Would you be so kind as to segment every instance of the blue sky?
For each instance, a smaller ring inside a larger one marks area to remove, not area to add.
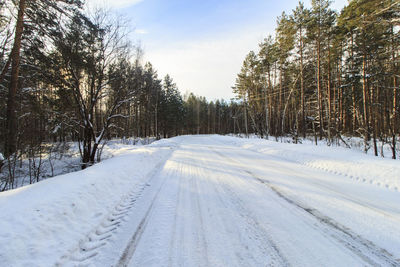
[[[298,5],[298,0],[283,0],[279,1],[267,0],[205,0],[201,1],[185,0],[88,0],[88,2],[109,6],[130,19],[132,30],[134,29],[133,39],[140,41],[145,53],[144,59],[151,62],[158,71],[160,76],[170,74],[183,94],[187,91],[204,96],[211,100],[219,98],[229,99],[233,97],[231,88],[234,84],[236,75],[240,70],[243,59],[250,50],[256,50],[260,41],[269,34],[273,34],[276,23],[276,19],[283,11],[289,12]],[[347,1],[343,0],[335,0],[331,6],[335,9],[341,9]],[[305,1],[306,6],[310,6],[310,1]]]
[[[219,34],[234,31],[239,27],[241,28],[246,24],[251,25],[256,24],[261,18],[265,16],[268,9],[267,1],[260,0],[247,1],[232,1],[227,0],[213,1],[208,0],[202,1],[192,1],[174,0],[170,1],[156,0],[146,0],[124,10],[124,13],[129,14],[136,22],[138,27],[147,29],[150,40],[160,40],[172,42],[179,41],[189,41],[198,38],[211,38]],[[155,45],[157,43],[150,43]]]

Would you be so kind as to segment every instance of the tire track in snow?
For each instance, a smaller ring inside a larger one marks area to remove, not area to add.
[[[339,195],[345,199],[360,207],[368,209],[376,213],[393,219],[400,223],[400,216],[393,215],[374,207],[372,203],[368,203],[369,205],[364,204],[363,202],[358,199],[354,197],[350,197],[344,194],[339,190],[337,190],[322,182],[313,181],[307,181],[316,186],[324,189]],[[351,176],[344,173],[330,171],[330,170],[319,167],[314,166],[311,164],[305,163],[299,160],[287,159],[281,156],[273,155],[269,155],[267,156],[277,159],[282,160],[303,166],[315,170],[322,171],[340,176],[351,177]],[[251,149],[246,149],[250,151],[263,156],[267,155],[257,150]],[[223,149],[235,150],[237,148],[224,148]]]
[[[263,250],[268,252],[268,256],[270,256],[270,262],[267,263],[266,266],[290,266],[289,262],[280,250],[269,234],[254,217],[245,207],[243,202],[237,194],[233,191],[224,186],[218,181],[218,183],[220,190],[225,192],[225,194],[230,196],[232,204],[235,206],[235,210],[240,212],[240,216],[245,220],[248,227],[250,226],[252,234],[255,238],[263,240],[262,244]]]
[[[205,235],[203,214],[199,200],[200,195],[197,181],[194,177],[197,172],[194,172],[194,168],[182,160],[178,160],[179,170],[177,173],[179,180],[178,186],[179,188],[177,204],[175,211],[173,232],[170,244],[169,257],[169,266],[193,266],[211,266],[209,263],[207,248],[207,242],[205,239]],[[183,215],[189,210],[192,216],[188,217]],[[182,248],[178,246],[186,243],[187,245]],[[191,260],[191,264],[184,261]],[[197,255],[201,255],[201,257],[196,257]],[[196,252],[192,254],[191,252]]]
[[[203,216],[204,214],[203,210],[200,203],[200,193],[198,181],[197,179],[192,179],[193,184],[195,189],[196,198],[195,205],[197,208],[199,216],[199,221],[201,233],[202,233],[201,240],[202,249],[205,261],[207,267],[209,265],[208,250],[207,242],[205,233],[204,220]]]
[[[335,194],[339,195],[344,199],[360,207],[367,209],[376,213],[395,220],[399,223],[400,223],[400,216],[394,214],[390,214],[387,212],[380,210],[380,209],[373,206],[372,207],[373,203],[368,203],[369,205],[364,204],[362,201],[354,197],[354,196],[350,197],[336,189],[335,189],[328,185],[321,182],[313,181],[309,182],[316,186],[322,188]]]
[[[170,246],[169,251],[169,258],[168,260],[169,264],[167,265],[172,266],[173,260],[173,255],[172,257],[173,251],[174,248],[175,250],[175,245],[177,245],[176,238],[177,231],[178,213],[182,199],[182,177],[179,177],[178,187],[177,200],[177,204],[175,209],[174,220],[174,226],[172,230],[172,238],[171,238],[169,246]]]
[[[263,155],[267,155],[274,158],[278,159],[292,162],[310,168],[332,174],[339,175],[358,182],[375,186],[388,190],[395,192],[400,192],[400,187],[386,183],[381,181],[377,181],[373,179],[360,176],[356,174],[349,174],[343,171],[338,171],[327,166],[317,165],[313,162],[309,162],[300,160],[296,158],[292,158],[290,159],[283,156],[279,156],[274,154],[267,154],[263,152],[256,149],[246,148],[247,150]]]
[[[179,167],[176,173],[179,180],[177,186],[178,188],[176,205],[174,210],[174,214],[172,231],[171,238],[169,243],[168,260],[168,266],[185,266],[185,262],[184,262],[186,250],[190,243],[188,242],[185,234],[186,226],[185,222],[186,222],[184,215],[187,209],[188,201],[184,188],[187,184],[187,179],[189,179],[190,173],[183,177],[183,164],[177,159],[177,163]],[[179,246],[183,244],[187,244],[187,246],[180,248]]]
[[[225,185],[221,183],[220,178],[218,178],[212,182],[208,182],[210,188],[214,188],[214,189],[219,200],[224,206],[226,210],[234,211],[243,220],[243,224],[236,223],[239,225],[246,225],[245,238],[249,238],[258,241],[258,245],[264,255],[268,257],[268,262],[263,264],[266,266],[290,266],[289,262],[280,250],[267,231],[262,226],[249,210],[245,206],[240,197],[232,190]],[[253,257],[251,253],[244,258],[236,253],[236,255],[241,263],[241,266],[249,265],[249,257]],[[227,229],[231,228],[231,224],[227,225],[224,219]],[[203,161],[204,166],[207,166],[207,162]],[[209,147],[213,152],[214,148]],[[242,245],[247,248],[247,245],[243,244]],[[206,173],[202,176],[206,177]]]
[[[117,266],[128,266],[131,260],[135,253],[137,247],[149,221],[150,216],[152,212],[157,199],[164,185],[168,179],[168,176],[166,176],[158,187],[156,192],[152,198],[150,204],[132,236],[129,241],[118,261]],[[159,169],[157,173],[153,176],[155,177],[161,174],[161,169]]]
[[[121,200],[105,217],[98,226],[93,229],[86,237],[79,241],[77,248],[62,256],[59,261],[55,263],[55,266],[89,266],[95,260],[96,256],[99,256],[99,250],[107,245],[116,232],[126,221],[126,216],[128,216],[136,206],[136,202],[143,196],[154,180],[160,170],[166,162],[166,160],[162,160],[150,171],[142,181],[146,181],[136,183],[128,194],[121,198]]]
[[[269,181],[258,176],[249,170],[242,168],[241,170],[249,175],[258,182],[266,186],[274,192],[278,196],[285,201],[295,207],[310,215],[320,223],[318,228],[342,244],[366,263],[372,266],[400,266],[400,260],[394,258],[394,256],[384,249],[379,247],[370,241],[354,233],[348,228],[342,225],[331,218],[323,214],[317,210],[295,201],[286,195]],[[224,158],[236,164],[242,165],[241,163],[227,156],[211,147],[208,147],[214,152]]]

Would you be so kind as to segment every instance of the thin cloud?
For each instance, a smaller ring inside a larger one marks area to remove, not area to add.
[[[158,71],[160,76],[170,74],[182,92],[189,91],[199,95],[206,96],[210,100],[219,99],[223,98],[227,100],[234,97],[231,87],[234,86],[237,73],[240,71],[245,55],[252,49],[257,49],[259,43],[265,36],[258,31],[248,31],[243,29],[240,33],[222,35],[215,39],[211,40],[196,40],[182,43],[177,43],[152,51],[145,51],[145,59],[151,62]]]
[[[114,8],[119,9],[129,7],[137,4],[143,1],[144,0],[87,0],[85,4],[89,7],[99,7]]]
[[[148,34],[148,31],[144,29],[135,29],[134,32],[135,34],[139,34],[143,35],[144,34]]]

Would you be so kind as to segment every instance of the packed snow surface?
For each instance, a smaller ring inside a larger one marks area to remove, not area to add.
[[[0,193],[0,266],[267,266],[400,266],[400,167],[398,161],[377,158],[345,149],[286,144],[271,141],[208,135],[204,136],[184,136],[159,141],[147,146],[124,150],[120,155],[82,171],[55,177],[33,185]]]

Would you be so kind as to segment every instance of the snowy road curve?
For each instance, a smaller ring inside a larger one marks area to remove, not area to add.
[[[295,162],[238,147],[217,136],[195,136],[176,138],[177,144],[170,156],[147,178],[147,182],[140,189],[136,189],[119,209],[121,218],[111,232],[110,237],[105,238],[107,244],[94,248],[90,257],[82,257],[82,263],[109,266],[400,266],[400,216],[399,193],[363,185],[337,175],[306,167]]]

